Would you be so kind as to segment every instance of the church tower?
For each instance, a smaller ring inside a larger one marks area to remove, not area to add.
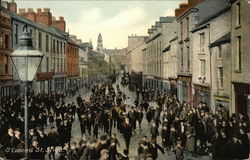
[[[101,33],[99,33],[97,43],[97,52],[99,53],[103,53],[103,44],[102,37]]]

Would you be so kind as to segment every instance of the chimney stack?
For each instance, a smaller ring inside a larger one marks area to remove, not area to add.
[[[64,19],[65,18],[61,16],[60,15],[59,20],[53,19],[52,21],[52,25],[56,27],[62,31],[65,32],[66,30],[66,23]]]
[[[52,24],[52,15],[49,8],[44,8],[42,12],[42,9],[40,8],[37,9],[36,18],[36,22],[42,24],[46,26],[51,26]]]
[[[190,7],[194,7],[195,6],[203,0],[188,0],[188,3]]]
[[[8,3],[8,10],[13,12],[16,13],[17,13],[17,4],[13,1],[15,0],[10,0],[12,1]]]
[[[34,22],[36,22],[36,14],[33,10],[32,8],[28,8],[27,13],[24,8],[20,8],[19,11],[19,15],[20,15]]]

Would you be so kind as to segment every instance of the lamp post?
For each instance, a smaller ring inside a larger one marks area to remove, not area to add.
[[[20,41],[20,45],[10,56],[11,58],[19,78],[22,83],[24,83],[25,107],[25,122],[24,127],[25,131],[25,156],[27,160],[28,158],[28,152],[29,148],[28,139],[28,120],[27,91],[27,86],[28,82],[32,82],[34,78],[38,68],[39,67],[41,63],[43,58],[43,54],[35,49],[33,46],[32,39],[26,25],[24,29],[23,33],[19,39]]]

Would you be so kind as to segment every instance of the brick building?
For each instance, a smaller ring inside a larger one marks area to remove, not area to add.
[[[77,81],[79,76],[79,47],[72,39],[68,38],[67,41],[66,49],[66,53],[67,71],[67,76],[68,82],[67,80],[68,91],[70,90],[74,92],[77,91],[78,91]]]
[[[13,91],[14,90],[12,86],[12,64],[10,59],[10,55],[12,52],[12,42],[11,44],[12,38],[12,32],[11,21],[11,17],[5,13],[1,10],[0,15],[0,101],[3,97],[7,97],[10,96],[14,94]],[[13,6],[9,4],[8,7],[14,10],[15,10],[14,6]],[[0,2],[1,4],[1,0]]]
[[[65,91],[66,81],[67,76],[66,73],[66,56],[65,52],[66,46],[66,42],[67,38],[65,32],[65,22],[62,17],[57,20],[52,18],[52,14],[48,8],[42,9],[38,8],[36,13],[31,7],[27,11],[24,9],[19,9],[19,14],[16,13],[16,6],[15,2],[11,2],[2,8],[2,12],[3,12],[10,17],[12,22],[11,25],[12,33],[10,42],[13,50],[17,49],[19,45],[19,37],[21,36],[24,26],[28,24],[28,29],[33,39],[33,44],[36,49],[40,51],[45,55],[41,64],[39,68],[38,67],[38,72],[34,81],[33,86],[34,91],[38,92],[47,93],[52,91],[56,91],[61,92]],[[18,77],[13,69],[13,80],[18,83]],[[11,6],[14,5],[15,7]]]

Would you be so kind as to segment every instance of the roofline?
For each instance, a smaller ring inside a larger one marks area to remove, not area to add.
[[[147,41],[146,40],[146,44],[154,40],[163,34],[160,32],[158,33]]]
[[[176,18],[177,21],[184,17],[185,16],[192,12],[198,12],[198,9],[194,7],[192,7],[188,9]]]

